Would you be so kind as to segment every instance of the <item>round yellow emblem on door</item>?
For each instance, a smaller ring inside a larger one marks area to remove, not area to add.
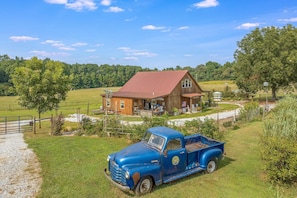
[[[177,165],[178,164],[180,160],[178,156],[174,156],[172,159],[172,163],[173,165]]]

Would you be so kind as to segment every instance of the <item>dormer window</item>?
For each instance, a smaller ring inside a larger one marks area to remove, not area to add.
[[[192,81],[189,79],[184,79],[182,82],[182,88],[188,88],[192,87]]]

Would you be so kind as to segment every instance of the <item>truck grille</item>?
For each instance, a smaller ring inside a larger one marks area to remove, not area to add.
[[[122,170],[115,162],[111,160],[110,163],[110,171],[112,179],[117,182],[123,185],[126,185],[125,173],[126,172]]]

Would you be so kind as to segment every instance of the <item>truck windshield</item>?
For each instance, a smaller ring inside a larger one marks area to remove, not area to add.
[[[164,138],[161,137],[156,135],[149,132],[146,132],[145,137],[144,135],[143,141],[147,143],[149,145],[159,150],[162,150],[163,146],[165,141]]]

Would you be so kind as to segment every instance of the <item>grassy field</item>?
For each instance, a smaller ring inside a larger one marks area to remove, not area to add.
[[[29,133],[25,133],[25,138],[30,147],[36,152],[42,167],[43,184],[39,197],[128,197],[134,196],[133,194],[125,193],[110,184],[104,176],[103,171],[107,164],[106,159],[108,154],[119,150],[130,144],[128,140],[123,138],[77,137],[79,136],[61,137],[53,137],[48,135],[49,127],[45,127],[36,135]],[[230,131],[226,133],[226,142],[225,149],[226,155],[225,159],[221,162],[217,171],[211,174],[207,174],[199,173],[177,181],[154,188],[153,192],[145,196],[154,198],[161,197],[167,198],[180,197],[229,197],[253,198],[276,197],[296,197],[297,193],[297,188],[284,188],[276,190],[271,184],[265,181],[265,177],[261,169],[262,164],[260,159],[258,142],[260,134],[262,130],[261,122],[254,122],[238,130]]]
[[[198,82],[198,83],[203,90],[210,91],[222,91],[220,92],[224,91],[224,90],[226,86],[230,87],[233,91],[238,89],[237,85],[232,81],[228,80],[224,80],[226,81],[214,81]]]
[[[53,111],[45,112],[47,113],[42,114],[42,117],[48,117],[52,114],[58,113],[62,112],[65,115],[76,113],[79,111],[82,114],[91,114],[93,109],[99,109],[102,104],[102,99],[100,95],[106,93],[103,91],[107,88],[92,88],[94,89],[85,89],[69,91],[67,97],[67,99],[60,104],[60,108],[57,112]],[[35,110],[28,110],[18,105],[18,96],[12,96],[8,97],[6,96],[4,97],[0,97],[0,116],[9,116],[28,115],[39,116]],[[108,88],[113,91],[117,91],[119,88],[115,87],[113,88]]]
[[[49,111],[43,114],[42,113],[42,117],[49,117],[53,114],[54,115],[61,112],[65,115],[77,113],[83,114],[87,114],[91,115],[93,110],[99,109],[102,105],[102,101],[101,94],[105,94],[104,90],[107,88],[93,88],[94,89],[87,89],[75,90],[68,92],[67,98],[65,101],[61,102],[59,110],[55,111]],[[8,97],[6,96],[4,97],[0,97],[0,116],[11,116],[28,115],[39,116],[35,110],[28,110],[18,105],[18,96],[12,96]],[[230,81],[212,81],[208,82],[203,82],[199,83],[204,90],[210,90],[214,89],[217,91],[222,91],[227,84],[232,87],[232,90],[236,88],[236,85]],[[114,92],[120,88],[118,87],[114,87],[112,88],[108,88]],[[226,110],[224,107],[222,110]]]

